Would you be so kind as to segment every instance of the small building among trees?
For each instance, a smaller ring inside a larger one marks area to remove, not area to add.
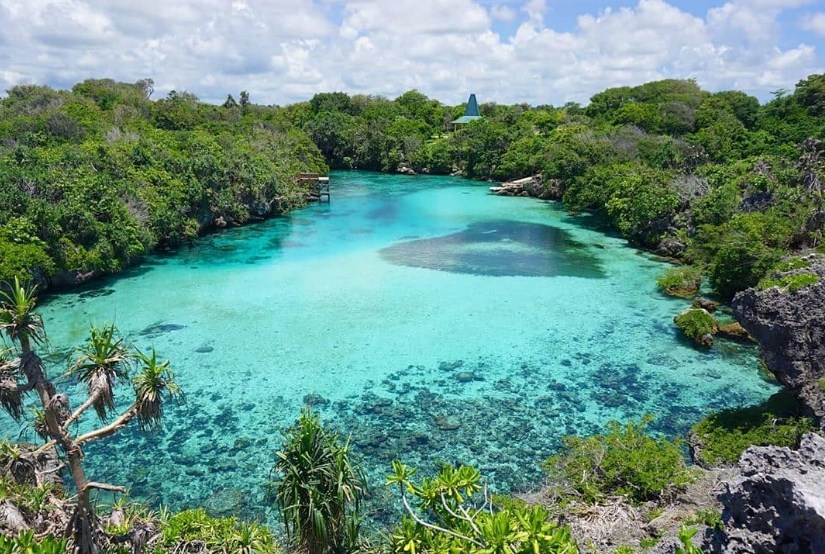
[[[481,118],[475,94],[473,93],[469,96],[464,115],[451,122],[455,130],[460,125],[464,125]]]

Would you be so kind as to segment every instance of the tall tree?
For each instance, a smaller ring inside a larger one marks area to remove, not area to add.
[[[15,278],[0,294],[0,329],[14,345],[16,357],[0,365],[0,404],[16,421],[22,418],[25,395],[35,391],[43,409],[34,424],[36,430],[47,442],[39,451],[56,447],[68,466],[77,491],[77,502],[65,534],[71,539],[73,554],[97,554],[100,550],[103,534],[89,495],[94,489],[125,493],[126,488],[90,480],[84,468],[83,445],[88,442],[110,436],[135,419],[142,429],[152,429],[160,424],[165,400],[180,393],[167,360],[159,363],[153,349],[150,355],[130,349],[113,326],[92,329],[88,343],[78,358],[68,369],[68,373],[87,386],[88,394],[86,400],[72,412],[69,396],[58,392],[35,348],[45,342],[46,334],[42,319],[34,310],[36,303],[35,288],[24,286]],[[71,428],[73,423],[80,421],[90,408],[94,408],[101,422],[105,422],[115,409],[114,390],[116,383],[129,380],[130,369],[139,370],[131,380],[135,395],[135,401],[111,422],[91,431],[75,435]]]

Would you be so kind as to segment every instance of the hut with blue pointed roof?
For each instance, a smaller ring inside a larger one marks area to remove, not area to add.
[[[464,115],[453,121],[454,129],[459,125],[463,125],[481,118],[475,94],[474,93],[469,96]]]

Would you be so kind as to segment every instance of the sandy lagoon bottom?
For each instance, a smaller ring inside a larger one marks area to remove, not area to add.
[[[477,465],[498,492],[525,489],[541,484],[540,461],[555,451],[566,434],[588,435],[601,430],[606,422],[655,414],[654,429],[669,435],[682,434],[707,411],[761,402],[777,388],[760,377],[755,348],[722,342],[709,351],[698,351],[678,337],[671,318],[688,303],[663,297],[656,290],[654,278],[668,266],[597,230],[587,218],[571,218],[555,203],[487,195],[486,185],[453,178],[393,176],[354,172],[333,173],[333,202],[304,209],[282,218],[214,235],[175,255],[152,258],[138,269],[88,289],[52,298],[41,306],[49,334],[55,375],[72,347],[82,343],[91,323],[113,322],[138,348],[154,347],[174,364],[187,401],[168,410],[165,428],[149,436],[131,428],[85,449],[93,479],[128,485],[133,498],[175,509],[204,505],[214,512],[268,518],[265,487],[284,430],[307,402],[351,441],[370,477],[374,506],[388,505],[382,479],[394,457],[432,473],[444,462]],[[125,388],[118,397],[124,405],[130,394]]]

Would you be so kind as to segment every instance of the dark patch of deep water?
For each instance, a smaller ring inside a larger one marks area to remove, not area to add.
[[[560,228],[549,225],[508,220],[494,220],[471,224],[464,230],[441,237],[397,243],[381,250],[382,257],[394,264],[486,276],[533,276],[550,277],[559,275],[592,278],[604,278],[605,274],[596,256],[583,244],[573,239],[570,233]]]

